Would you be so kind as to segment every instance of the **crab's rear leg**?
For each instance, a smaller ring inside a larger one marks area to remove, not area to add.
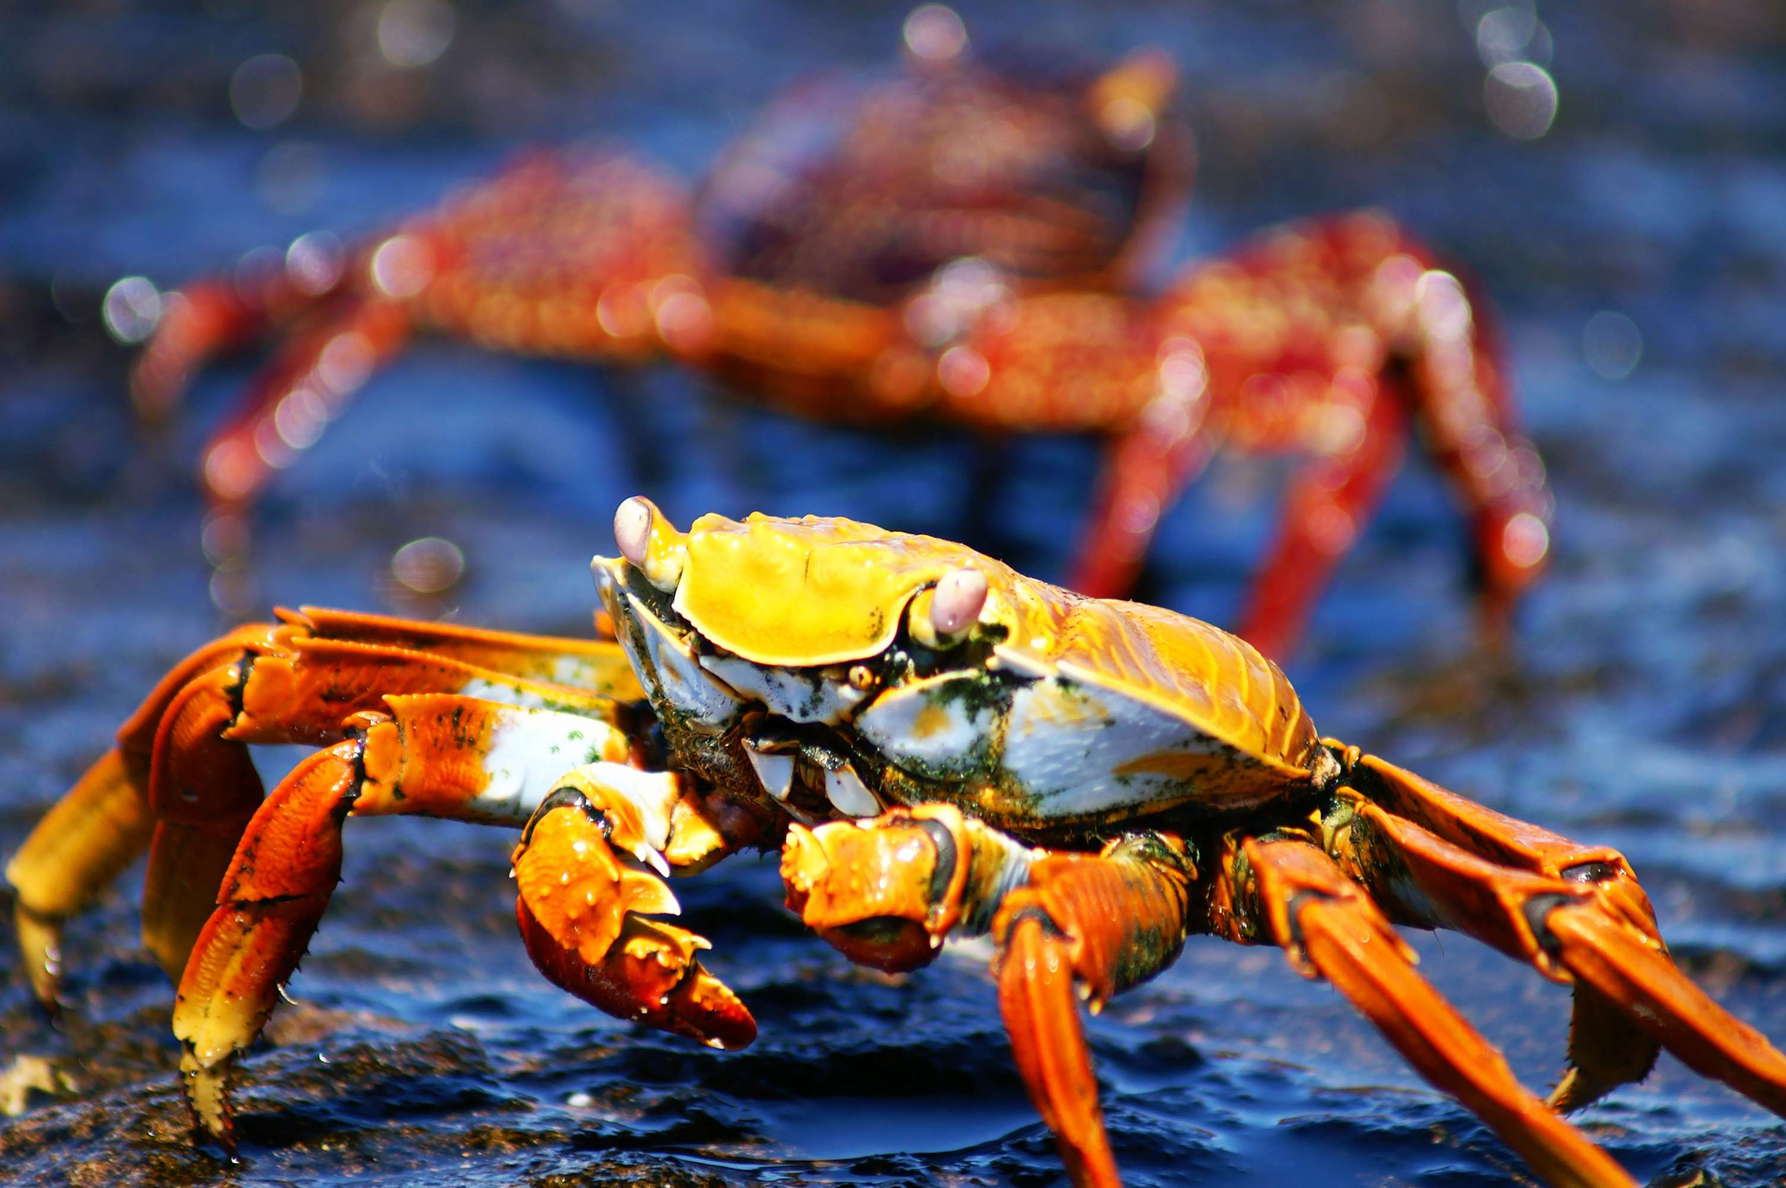
[[[1461,930],[1561,981],[1573,981],[1575,1002],[1568,1069],[1551,1098],[1559,1108],[1575,1108],[1647,1073],[1660,1044],[1702,1074],[1724,1082],[1776,1113],[1786,1116],[1786,1057],[1755,1029],[1735,1018],[1699,989],[1669,958],[1647,898],[1623,856],[1611,848],[1586,846],[1487,809],[1383,760],[1362,755],[1350,779],[1368,799],[1341,809],[1355,814],[1332,838],[1332,848],[1385,902],[1397,905],[1408,922]]]
[[[1186,934],[1193,867],[1178,838],[1145,832],[1111,843],[1099,854],[1034,851],[945,805],[920,805],[865,821],[828,824],[811,831],[793,827],[782,865],[791,908],[854,961],[900,970],[928,961],[950,930],[969,935],[990,929],[999,949],[996,964],[1000,1006],[1030,1098],[1055,1134],[1073,1182],[1107,1188],[1121,1183],[1098,1105],[1098,1088],[1077,1010],[1082,999],[1096,1012],[1114,994],[1159,972],[1177,956]]]
[[[1465,506],[1487,619],[1497,624],[1546,559],[1550,502],[1537,454],[1519,431],[1491,329],[1457,280],[1401,229],[1379,215],[1361,214],[1276,229],[1229,257],[1196,267],[1145,311],[1099,313],[1089,297],[1044,296],[1022,302],[984,335],[988,360],[1002,341],[1017,345],[993,368],[985,403],[1013,403],[1012,394],[1047,387],[1047,400],[1025,410],[1038,427],[1070,427],[1063,410],[1116,437],[1072,584],[1088,593],[1121,597],[1134,579],[1157,520],[1219,442],[1243,449],[1288,450],[1309,455],[1283,511],[1279,533],[1241,616],[1247,637],[1278,653],[1293,645],[1308,611],[1399,464],[1408,419],[1418,424]],[[1048,333],[1047,309],[1077,302],[1070,334]]]
[[[1546,1180],[1560,1188],[1605,1188],[1636,1183],[1616,1162],[1516,1081],[1503,1056],[1413,969],[1413,955],[1366,893],[1316,846],[1299,840],[1232,839],[1217,863],[1211,901],[1216,932],[1243,941],[1264,935],[1283,947],[1300,973],[1329,980],[1430,1083],[1451,1094],[1481,1118]]]

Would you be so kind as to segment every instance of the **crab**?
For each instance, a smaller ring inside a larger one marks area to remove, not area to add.
[[[1108,456],[1068,584],[1086,594],[1118,597],[1131,591],[1160,517],[1218,448],[1299,454],[1275,536],[1238,620],[1240,633],[1274,656],[1292,649],[1319,594],[1387,487],[1414,428],[1455,489],[1468,522],[1482,621],[1492,637],[1504,634],[1509,608],[1547,562],[1551,500],[1538,454],[1520,428],[1492,327],[1459,278],[1391,217],[1369,210],[1283,225],[1149,290],[1190,182],[1190,137],[1171,112],[1176,70],[1160,52],[1141,51],[1100,73],[999,69],[970,55],[957,17],[927,4],[906,21],[907,67],[893,78],[827,77],[795,86],[722,156],[695,195],[635,155],[613,148],[542,150],[344,252],[327,233],[301,236],[277,263],[166,294],[157,327],[132,369],[133,399],[146,418],[169,417],[196,371],[214,354],[272,338],[273,357],[202,451],[201,481],[210,505],[206,548],[229,563],[246,555],[249,508],[270,477],[313,443],[365,381],[420,329],[464,336],[493,349],[627,364],[667,358],[801,416],[873,426],[928,419],[988,433],[1084,433],[1105,438]]]
[[[1623,855],[1511,819],[1353,746],[1320,736],[1279,667],[1237,636],[1167,609],[1085,597],[1022,575],[962,545],[843,519],[704,516],[683,533],[640,496],[616,512],[617,555],[592,564],[612,639],[581,642],[310,608],[235,630],[178,663],[119,732],[118,741],[47,814],[8,868],[26,971],[44,1004],[56,1002],[60,924],[147,847],[144,940],[179,986],[173,1020],[187,1095],[202,1131],[229,1140],[233,1063],[266,1023],[339,882],[345,817],[410,813],[520,828],[512,859],[519,930],[533,962],[550,981],[615,1016],[731,1050],[755,1038],[750,1010],[702,961],[707,941],[682,926],[667,876],[696,874],[736,850],[779,846],[788,908],[852,961],[892,972],[921,968],[952,938],[990,935],[998,1000],[1021,1075],[1076,1185],[1119,1184],[1079,1015],[1168,967],[1191,933],[1283,948],[1297,972],[1329,980],[1423,1076],[1476,1113],[1551,1184],[1605,1187],[1634,1181],[1561,1115],[1647,1073],[1660,1048],[1786,1115],[1786,1056],[1698,989],[1669,958],[1649,902]],[[1497,1052],[1419,974],[1396,925],[1460,930],[1574,990],[1569,1065],[1547,1102],[1526,1091]],[[319,746],[263,798],[247,744],[296,742]]]

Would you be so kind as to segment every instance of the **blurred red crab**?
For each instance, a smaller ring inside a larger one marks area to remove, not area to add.
[[[291,463],[415,329],[461,335],[494,349],[630,364],[667,357],[802,416],[873,425],[929,418],[986,432],[1087,432],[1107,439],[1108,459],[1068,584],[1091,595],[1120,596],[1132,587],[1161,513],[1219,447],[1300,454],[1276,531],[1237,626],[1271,655],[1292,648],[1320,591],[1386,488],[1413,428],[1451,483],[1467,518],[1484,623],[1495,633],[1548,556],[1550,500],[1538,454],[1520,430],[1491,331],[1463,284],[1402,228],[1380,212],[1345,213],[1272,228],[1230,254],[1192,266],[1155,294],[1140,282],[1184,204],[1192,159],[1189,135],[1170,111],[1176,70],[1159,52],[1141,51],[1097,74],[1027,61],[1005,67],[969,54],[961,21],[945,7],[926,4],[905,22],[906,67],[890,77],[825,76],[791,88],[717,162],[697,192],[613,147],[539,151],[344,253],[302,236],[278,266],[191,284],[169,296],[132,379],[143,416],[168,416],[197,368],[216,353],[272,338],[274,352],[244,400],[205,446],[201,474],[223,551],[245,547],[247,510],[274,471]]]

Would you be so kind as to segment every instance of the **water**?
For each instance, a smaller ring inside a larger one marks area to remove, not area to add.
[[[1678,958],[1713,994],[1777,1039],[1786,1038],[1786,507],[1785,300],[1786,22],[1766,6],[1578,7],[1497,11],[1558,84],[1557,122],[1539,139],[1515,140],[1490,123],[1475,32],[1493,7],[1376,1],[1335,14],[1309,4],[968,7],[975,34],[1015,32],[1101,56],[1158,43],[1183,64],[1203,168],[1180,254],[1205,253],[1277,217],[1371,203],[1400,216],[1474,272],[1502,309],[1526,417],[1550,464],[1560,504],[1555,571],[1526,605],[1512,671],[1485,664],[1471,646],[1452,509],[1419,463],[1399,479],[1289,667],[1320,724],[1497,806],[1626,851],[1647,883]],[[271,15],[223,4],[92,7],[0,19],[0,829],[9,851],[168,664],[221,626],[194,543],[199,510],[185,467],[246,373],[217,369],[166,442],[135,438],[122,400],[125,354],[97,323],[97,296],[122,274],[172,282],[314,227],[371,228],[535,140],[613,136],[691,177],[777,88],[813,67],[888,61],[904,8],[753,3],[642,10],[575,0],[510,8],[396,1]],[[419,820],[354,822],[345,883],[270,1035],[244,1062],[241,1165],[189,1144],[164,1019],[170,991],[134,944],[134,879],[72,932],[69,1029],[49,1032],[13,978],[0,991],[0,1057],[53,1056],[78,1088],[0,1125],[0,1162],[18,1184],[1054,1183],[1060,1165],[1009,1061],[981,954],[966,953],[898,983],[850,967],[783,913],[772,861],[736,860],[678,890],[763,1028],[750,1051],[722,1056],[608,1021],[535,977],[513,937],[505,835]],[[428,343],[391,368],[266,502],[256,598],[434,614],[537,631],[582,632],[592,600],[585,566],[619,497],[647,489],[679,523],[703,511],[825,512],[931,531],[980,522],[1023,569],[1058,577],[1098,460],[1085,441],[1014,441],[987,489],[975,485],[975,443],[948,435],[892,441],[787,421],[668,371],[622,376]],[[1516,1161],[1471,1117],[1427,1089],[1327,987],[1296,979],[1277,954],[1196,941],[1171,972],[1120,999],[1090,1027],[1114,1143],[1128,1181],[1460,1185],[1524,1182]],[[1786,1131],[1777,1120],[1665,1057],[1655,1075],[1580,1118],[1643,1181],[1707,1168],[1732,1187],[1781,1183]],[[1227,458],[1167,517],[1146,582],[1152,600],[1225,619],[1269,529],[1276,467]],[[1567,1008],[1560,990],[1457,937],[1419,938],[1426,972],[1541,1086],[1560,1063]],[[425,534],[453,539],[468,557],[467,579],[444,600],[406,599],[384,575],[394,549]],[[278,82],[230,101],[236,69],[259,54],[289,55],[302,93],[284,121],[251,129],[279,111]]]

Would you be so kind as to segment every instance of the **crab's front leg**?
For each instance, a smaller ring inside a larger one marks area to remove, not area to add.
[[[421,693],[386,696],[386,711],[360,711],[343,723],[344,740],[304,758],[271,792],[249,820],[180,977],[172,1027],[183,1048],[181,1066],[195,1118],[211,1134],[227,1141],[232,1130],[228,1094],[233,1057],[259,1034],[315,931],[341,874],[343,820],[352,813],[420,815],[519,827],[556,784],[565,756],[597,754],[601,763],[616,764],[630,755],[631,740],[605,722],[580,714],[510,705],[459,694]]]
[[[1098,1105],[1098,1088],[1077,1012],[1081,999],[1095,1012],[1114,994],[1159,972],[1176,957],[1185,938],[1194,868],[1181,840],[1161,833],[1138,833],[1110,843],[1098,854],[1033,850],[946,805],[921,805],[860,822],[837,822],[809,831],[793,826],[782,862],[791,908],[854,961],[888,969],[909,969],[932,958],[946,934],[991,932],[999,949],[996,965],[1001,1010],[1031,1099],[1055,1134],[1073,1182],[1105,1188],[1121,1183]]]
[[[535,811],[513,856],[519,927],[533,962],[555,984],[614,1016],[694,1038],[720,1049],[748,1046],[756,1034],[754,1018],[734,993],[702,966],[695,954],[711,946],[696,933],[652,917],[679,912],[676,898],[660,876],[701,870],[745,842],[755,840],[763,825],[758,817],[694,788],[685,777],[601,763],[569,773]]]

